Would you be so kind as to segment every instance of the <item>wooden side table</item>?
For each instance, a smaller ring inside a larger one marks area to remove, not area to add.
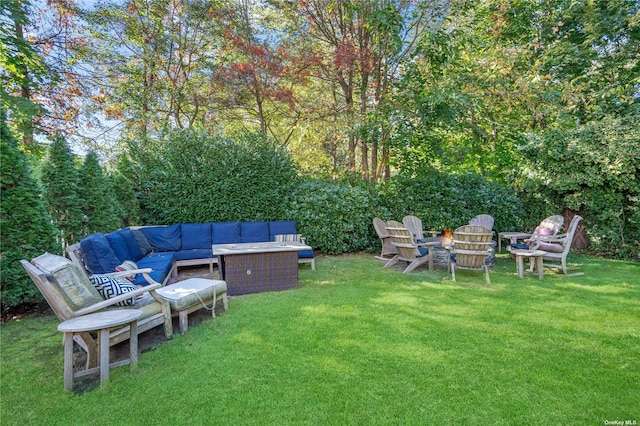
[[[64,389],[73,390],[73,379],[100,371],[100,383],[109,379],[109,368],[131,363],[132,370],[137,363],[138,347],[137,320],[143,315],[143,311],[135,309],[120,309],[95,313],[67,320],[58,325],[58,330],[64,332]],[[98,367],[91,368],[73,373],[73,336],[78,333],[97,331],[100,351]],[[111,328],[123,325],[128,323],[130,327],[130,358],[119,362],[109,363],[110,348],[109,341]]]
[[[524,258],[528,257],[532,266],[530,270],[532,273],[534,265],[539,279],[543,280],[544,275],[543,266],[543,256],[547,253],[539,250],[512,250],[511,253],[516,256],[517,271],[520,279],[524,278],[525,271],[524,270]]]
[[[498,253],[501,253],[501,243],[502,239],[509,239],[511,244],[515,244],[519,240],[525,239],[531,236],[531,233],[515,232],[499,232],[498,235]]]

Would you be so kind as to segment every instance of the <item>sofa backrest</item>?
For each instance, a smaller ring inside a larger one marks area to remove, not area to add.
[[[240,222],[212,222],[212,244],[226,244],[237,243],[241,242],[241,231]]]
[[[212,224],[208,222],[200,224],[195,223],[187,224],[181,224],[181,230],[182,250],[187,250],[211,248],[212,242]]]
[[[265,242],[269,241],[269,226],[268,222],[240,222],[241,236],[241,241],[239,242],[246,243],[261,242]]]
[[[110,242],[104,234],[100,233],[95,233],[81,240],[80,244],[82,251],[85,265],[89,273],[96,274],[101,274],[114,272],[116,267],[122,263],[115,254],[111,246]]]
[[[181,233],[181,224],[177,224],[162,226],[151,226],[138,228],[146,236],[149,243],[150,243],[154,250],[160,252],[178,251],[182,248]]]

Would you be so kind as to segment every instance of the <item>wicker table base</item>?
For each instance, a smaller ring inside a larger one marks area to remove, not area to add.
[[[237,295],[296,288],[298,280],[298,253],[294,251],[285,251],[281,252],[247,253],[220,256],[220,266],[223,279],[227,284],[228,295]]]

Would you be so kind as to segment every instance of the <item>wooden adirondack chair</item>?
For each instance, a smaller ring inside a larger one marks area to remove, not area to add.
[[[377,217],[373,219],[373,225],[379,238],[380,238],[382,247],[380,256],[376,258],[383,260],[389,260],[388,256],[392,256],[398,253],[397,249],[392,244],[390,235],[386,232],[386,226],[385,222],[381,219]]]
[[[486,227],[473,225],[466,225],[456,229],[453,234],[453,244],[450,249],[451,257],[451,262],[450,269],[452,276],[452,281],[456,280],[455,273],[456,269],[479,270],[484,270],[487,283],[491,284],[488,268],[485,261],[487,256],[492,254],[493,240],[493,232]]]
[[[397,249],[398,253],[390,260],[385,264],[385,268],[391,267],[400,261],[408,262],[408,266],[404,269],[403,273],[409,273],[419,266],[428,262],[429,269],[433,269],[433,259],[432,252],[424,247],[419,247],[414,241],[412,233],[406,228],[398,226],[393,227],[387,226],[385,231],[390,235],[393,246]],[[392,225],[397,224],[390,221]]]
[[[485,214],[481,214],[473,218],[469,221],[469,225],[480,226],[484,227],[491,231],[493,230],[494,223],[494,219],[492,216]]]
[[[439,232],[437,231],[424,231],[423,226],[421,219],[416,216],[412,215],[406,215],[403,219],[402,224],[411,232],[414,237],[414,241],[417,243],[431,241],[435,241],[440,238],[436,238]],[[425,238],[425,232],[431,235],[431,237]]]
[[[585,274],[581,272],[569,274],[568,271],[577,269],[577,267],[567,267],[567,257],[570,251],[574,236],[579,223],[583,218],[578,215],[574,216],[567,229],[567,233],[553,236],[534,235],[528,240],[524,240],[531,244],[530,247],[533,250],[541,250],[546,253],[543,257],[543,264],[545,267],[560,268],[565,276],[580,276]],[[550,265],[549,262],[555,262]]]
[[[157,295],[155,290],[162,286],[146,275],[151,269],[138,270],[134,273],[143,273],[152,284],[131,292],[105,300],[101,296],[80,267],[65,257],[46,253],[29,261],[21,260],[22,265],[61,322],[74,318],[108,309],[139,309],[144,312],[142,317],[138,320],[137,327],[138,334],[160,325],[164,326],[165,337],[169,338],[173,333],[172,321],[169,303]],[[87,354],[86,369],[96,367],[99,351],[97,339],[89,332],[76,335],[74,339]],[[129,325],[117,329],[110,332],[110,346],[115,345],[129,338]],[[122,301],[138,295],[144,295],[135,305],[120,307],[114,305]],[[121,276],[130,275],[132,271],[109,274],[112,276]]]

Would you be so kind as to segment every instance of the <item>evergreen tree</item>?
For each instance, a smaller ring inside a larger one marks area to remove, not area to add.
[[[74,164],[74,155],[68,147],[64,138],[58,134],[54,139],[48,150],[48,159],[42,166],[42,179],[45,190],[45,196],[48,202],[50,215],[60,231],[60,242],[63,247],[76,243],[83,236],[82,229],[82,222],[83,218],[78,193],[78,174]]]
[[[0,296],[2,307],[14,307],[27,302],[39,299],[39,292],[20,264],[19,259],[30,259],[47,251],[60,254],[61,248],[56,243],[56,232],[48,214],[45,202],[41,196],[41,189],[33,173],[25,154],[18,149],[15,137],[8,131],[3,114],[0,118],[0,160],[2,164],[0,171],[1,192],[0,213]]]
[[[80,182],[79,186],[82,199],[82,208],[85,218],[85,230],[86,236],[95,232],[108,232],[122,227],[122,221],[119,216],[118,212],[119,206],[112,188],[108,179],[99,163],[97,156],[92,150],[87,155],[79,171]]]
[[[119,207],[118,212],[121,221],[123,222],[124,226],[140,225],[140,206],[134,190],[130,181],[121,173],[115,171],[109,176],[117,201]]]

